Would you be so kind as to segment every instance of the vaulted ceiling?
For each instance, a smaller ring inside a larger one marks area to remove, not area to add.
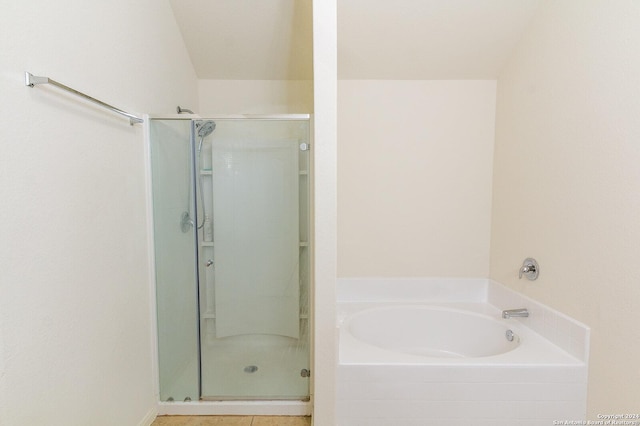
[[[541,0],[338,0],[338,79],[494,79],[521,36]],[[312,0],[171,0],[172,8],[199,79],[272,80],[311,80],[313,71],[312,40]]]

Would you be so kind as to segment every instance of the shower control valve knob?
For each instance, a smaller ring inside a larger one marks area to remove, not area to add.
[[[519,271],[519,279],[521,279],[523,275],[529,280],[534,280],[538,278],[539,272],[539,268],[538,264],[536,260],[532,258],[526,258],[523,262],[523,264]]]

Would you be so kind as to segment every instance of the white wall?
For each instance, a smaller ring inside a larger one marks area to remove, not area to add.
[[[340,80],[338,88],[339,137],[338,148],[338,276],[437,276],[488,277],[492,165],[496,82],[491,80],[471,81],[406,81]]]
[[[336,424],[336,375],[338,360],[336,317],[337,237],[337,110],[337,0],[313,1],[314,83],[314,107],[315,111],[313,147],[311,151],[314,161],[313,189],[314,193],[313,222],[315,243],[314,248],[314,290],[312,298],[313,338],[314,343],[312,381],[313,422],[314,426],[330,426]]]
[[[498,85],[491,265],[491,277],[588,324],[592,329],[588,407],[589,419],[596,419],[597,414],[638,413],[640,371],[640,334],[637,329],[640,322],[640,269],[636,266],[640,245],[640,87],[637,80],[640,73],[640,2],[585,0],[546,1],[500,76]],[[540,277],[534,282],[517,280],[517,272],[524,257],[535,257],[540,263]]]
[[[0,117],[0,242],[0,424],[5,425],[135,425],[151,419],[155,410],[151,339],[153,329],[149,283],[143,137],[141,126],[130,127],[127,120],[50,87],[25,88],[23,72],[45,75],[132,112],[175,111],[175,105],[197,105],[196,78],[167,2],[150,0],[56,1],[37,0],[29,2],[3,2],[0,17]]]
[[[278,114],[313,113],[313,81],[305,80],[213,80],[201,79],[198,83],[199,96],[200,100],[199,108],[196,112],[203,116],[217,114]]]

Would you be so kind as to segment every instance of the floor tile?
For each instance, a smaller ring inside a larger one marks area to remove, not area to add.
[[[281,416],[254,416],[252,426],[311,426],[311,417],[303,417]]]
[[[191,422],[186,425],[188,426],[251,426],[252,418],[251,416],[193,416]]]
[[[311,417],[277,416],[158,416],[151,426],[311,426]]]
[[[192,416],[158,416],[152,424],[151,426],[184,426],[188,425],[188,423],[192,418]]]

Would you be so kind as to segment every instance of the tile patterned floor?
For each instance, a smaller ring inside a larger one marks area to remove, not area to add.
[[[151,426],[311,426],[311,417],[277,416],[158,416]]]

